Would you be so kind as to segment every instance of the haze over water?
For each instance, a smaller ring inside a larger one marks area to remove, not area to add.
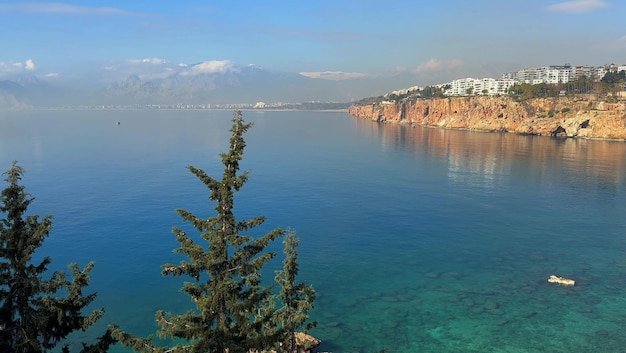
[[[251,171],[250,179],[236,198],[236,213],[241,219],[265,214],[268,220],[253,236],[277,227],[294,228],[300,238],[300,279],[313,284],[319,296],[312,317],[319,325],[311,333],[324,341],[319,350],[342,352],[471,352],[618,352],[626,346],[623,329],[626,323],[626,216],[626,143],[457,131],[379,124],[350,117],[345,113],[313,112],[244,112],[244,118],[256,124],[249,130],[242,169]],[[188,165],[199,167],[218,179],[222,172],[218,153],[227,151],[231,111],[32,111],[0,113],[0,168],[5,171],[15,159],[27,170],[23,183],[35,199],[29,214],[54,215],[54,230],[39,254],[53,257],[52,269],[64,269],[67,263],[96,261],[89,290],[98,292],[97,304],[108,310],[99,327],[113,322],[134,333],[146,336],[155,331],[154,316],[157,309],[184,313],[191,303],[179,290],[185,278],[161,277],[160,265],[181,260],[171,250],[177,246],[171,226],[187,228],[173,210],[180,207],[206,217],[215,214],[204,186],[184,168]],[[550,274],[576,279],[577,285],[571,289],[546,283]],[[280,264],[277,260],[267,270],[268,282]],[[101,332],[93,330],[80,337],[94,336]],[[281,253],[280,241],[271,247]]]

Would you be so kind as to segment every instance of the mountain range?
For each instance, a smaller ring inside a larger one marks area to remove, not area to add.
[[[57,73],[39,75],[35,72],[23,72],[0,76],[0,108],[8,109],[85,106],[101,106],[163,104],[179,104],[210,105],[286,102],[294,103],[315,101],[326,102],[350,102],[367,96],[380,95],[399,85],[408,78],[399,76],[390,78],[352,77],[337,79],[332,75],[311,77],[298,73],[271,71],[253,65],[239,66],[227,61],[211,61],[188,65],[172,64],[157,60],[145,59],[107,65],[81,74],[65,75]]]

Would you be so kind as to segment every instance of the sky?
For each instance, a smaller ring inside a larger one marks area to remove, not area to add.
[[[219,1],[91,0],[50,2],[0,1],[0,74],[19,71],[31,72],[50,77],[109,63],[136,60],[182,64],[231,65],[253,64],[268,70],[298,72],[310,77],[337,79],[404,74],[420,85],[439,83],[462,77],[500,77],[503,73],[530,67],[565,64],[582,65],[626,64],[626,1],[620,0],[430,0],[397,1],[343,0],[288,1],[269,0],[255,1],[223,0]]]

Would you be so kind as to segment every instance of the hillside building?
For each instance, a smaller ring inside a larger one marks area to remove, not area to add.
[[[614,64],[597,67],[585,66],[571,66],[569,63],[564,65],[555,65],[536,68],[526,68],[515,72],[507,73],[502,76],[505,79],[512,79],[522,83],[535,84],[544,83],[551,84],[566,83],[577,80],[584,76],[591,78],[597,81],[601,80],[608,71],[620,71],[620,69],[626,69],[626,65],[619,66]]]
[[[516,84],[516,81],[511,79],[501,79],[497,80],[492,78],[484,78],[480,79],[470,78],[460,79],[454,80],[447,85],[449,88],[444,91],[444,94],[451,96],[489,95],[507,94],[509,88]]]
[[[614,64],[596,67],[588,66],[573,66],[569,64],[563,65],[555,65],[533,68],[526,68],[515,72],[511,72],[503,74],[501,79],[487,78],[478,79],[474,78],[467,78],[457,79],[445,84],[434,85],[433,87],[442,88],[444,94],[448,96],[502,95],[508,94],[511,87],[520,84],[560,84],[572,82],[578,80],[583,77],[587,77],[599,82],[607,72],[613,72],[626,71],[626,65],[616,65]],[[407,95],[413,92],[419,92],[422,88],[418,86],[414,86],[403,90],[394,91],[386,95],[387,96],[394,94],[398,96]]]

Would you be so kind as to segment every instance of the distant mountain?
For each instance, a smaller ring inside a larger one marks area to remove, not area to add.
[[[0,81],[0,108],[20,108],[31,107],[43,103],[51,103],[56,95],[53,87],[47,83],[40,80],[35,75],[29,74],[12,76]]]
[[[27,95],[26,91],[23,86],[15,82],[7,80],[2,80],[4,81],[0,81],[0,109],[5,109],[26,108],[30,106],[25,102],[27,101],[26,97]]]
[[[70,106],[121,105],[150,104],[224,104],[266,102],[289,102],[293,103],[312,101],[335,102],[348,102],[362,97],[380,93],[373,89],[374,84],[364,84],[368,80],[361,78],[338,81],[311,78],[296,73],[269,71],[253,65],[237,66],[227,61],[211,61],[188,65],[178,65],[147,60],[112,64],[85,74],[76,74],[72,77],[57,75],[46,77],[28,75],[0,78],[0,108],[51,107]]]
[[[122,100],[128,103],[132,102],[149,103],[217,104],[264,101],[292,101],[304,96],[302,92],[308,90],[307,86],[316,84],[313,82],[308,82],[307,78],[296,74],[275,73],[259,69],[255,67],[245,67],[225,71],[204,73],[191,73],[180,70],[164,77],[143,79],[136,75],[131,75],[123,81],[114,81],[107,86],[104,95],[110,102],[117,102]]]

